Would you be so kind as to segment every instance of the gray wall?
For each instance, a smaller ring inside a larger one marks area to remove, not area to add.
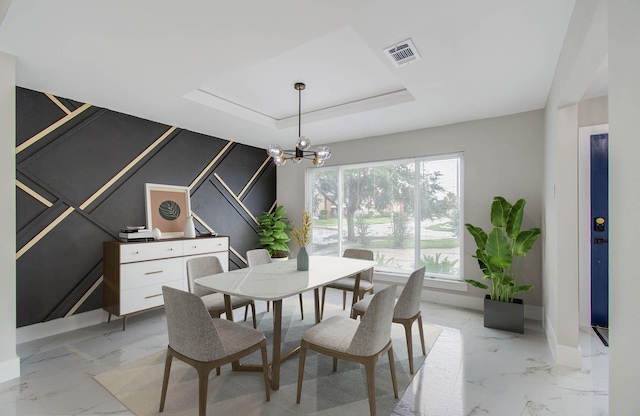
[[[0,234],[6,238],[0,238],[0,335],[0,383],[20,375],[19,360],[16,354],[16,302],[15,298],[16,284],[16,269],[15,258],[16,248],[14,235],[16,227],[15,184],[15,63],[15,57],[0,51],[0,109],[0,168],[0,197],[4,203],[4,218],[0,225]]]
[[[330,144],[332,155],[326,166],[457,152],[464,151],[464,221],[486,229],[490,228],[489,212],[493,196],[501,195],[513,202],[519,198],[525,198],[527,202],[523,227],[541,227],[542,162],[544,122],[542,110],[390,135]],[[290,218],[299,224],[304,205],[304,171],[309,165],[298,165],[288,164],[279,168],[277,193],[279,203],[287,209]],[[527,304],[542,306],[541,267],[541,245],[537,244],[522,264],[520,280],[521,284],[534,284],[534,289],[522,296]],[[475,243],[465,230],[463,253],[464,278],[477,278],[481,276],[476,260],[471,257],[475,250]],[[482,298],[485,292],[471,287],[465,295]],[[295,243],[290,246],[295,251]]]

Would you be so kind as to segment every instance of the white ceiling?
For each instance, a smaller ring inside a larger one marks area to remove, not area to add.
[[[13,0],[0,27],[0,50],[16,55],[18,85],[230,140],[261,147],[273,142],[293,146],[297,136],[298,93],[292,85],[302,81],[308,86],[302,93],[302,134],[309,136],[315,145],[505,115],[544,107],[575,0],[376,0],[250,0],[236,1],[210,0],[180,0],[95,1],[77,0]],[[384,49],[411,38],[422,59],[397,69],[385,55]]]

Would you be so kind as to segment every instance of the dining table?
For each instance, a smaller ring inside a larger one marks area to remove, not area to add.
[[[227,319],[233,320],[230,296],[235,296],[273,302],[274,320],[272,358],[270,364],[270,382],[273,390],[279,390],[281,363],[292,356],[299,350],[300,346],[282,354],[282,300],[310,290],[314,290],[315,313],[315,322],[319,323],[321,318],[320,307],[319,288],[339,279],[354,276],[355,280],[352,305],[358,300],[360,277],[361,273],[374,267],[374,261],[332,256],[309,256],[309,269],[304,271],[297,270],[297,259],[269,263],[202,277],[194,281],[196,285],[224,294]],[[262,371],[262,367],[234,362],[231,367],[236,371]]]

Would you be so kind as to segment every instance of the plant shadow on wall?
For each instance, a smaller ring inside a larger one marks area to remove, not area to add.
[[[278,206],[271,212],[264,212],[262,216],[257,217],[258,224],[258,234],[260,238],[260,243],[269,253],[272,258],[286,258],[290,250],[286,243],[291,240],[286,231],[291,231],[292,229],[286,216],[286,212],[282,206]]]
[[[522,333],[524,332],[524,306],[522,300],[514,298],[517,293],[529,291],[533,285],[518,285],[518,274],[520,263],[534,245],[542,231],[538,228],[521,231],[525,203],[525,199],[520,199],[513,205],[500,196],[496,196],[493,200],[490,216],[493,227],[488,234],[480,228],[467,223],[465,226],[474,239],[477,246],[476,254],[472,257],[477,258],[480,269],[483,273],[483,280],[488,280],[488,284],[472,279],[464,279],[468,283],[479,288],[488,290],[489,294],[485,297],[484,323],[486,327],[501,329]]]

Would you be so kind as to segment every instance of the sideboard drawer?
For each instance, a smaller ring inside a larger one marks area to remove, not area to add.
[[[122,291],[120,299],[120,314],[123,315],[157,307],[164,304],[164,300],[162,294],[162,287],[163,285],[182,290],[185,290],[183,280],[174,280],[161,284],[141,287]]]
[[[126,278],[121,280],[121,290],[126,290],[144,286],[158,285],[169,281],[183,279],[183,262],[181,258],[172,258],[167,259],[121,264],[121,276],[126,276]]]
[[[194,239],[183,241],[183,255],[188,256],[206,253],[228,251],[228,238],[198,238]]]
[[[178,257],[182,256],[183,241],[167,241],[160,244],[152,242],[148,243],[124,244],[120,245],[120,263],[127,263],[173,257]]]

